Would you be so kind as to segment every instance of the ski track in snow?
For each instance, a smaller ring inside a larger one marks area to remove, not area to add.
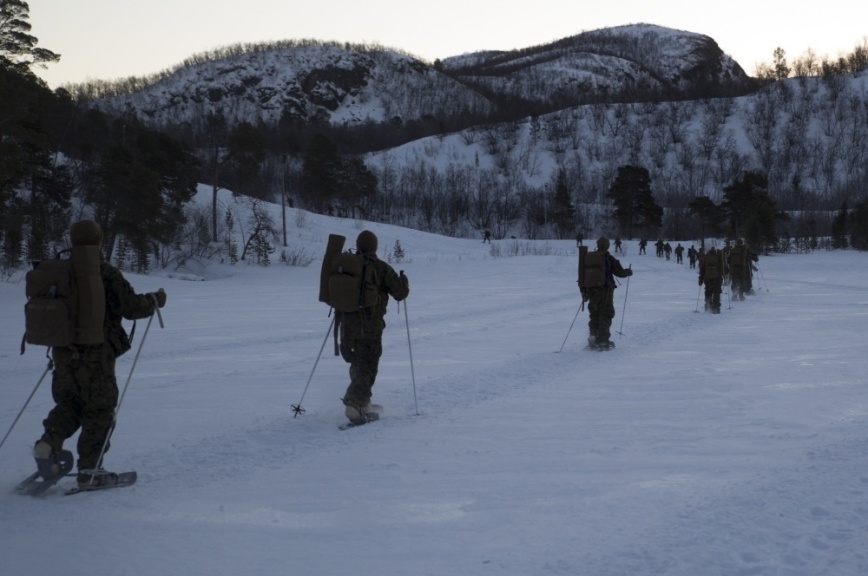
[[[105,553],[106,567],[142,565],[144,570],[231,574],[244,567],[263,574],[290,567],[297,573],[340,574],[359,564],[379,573],[548,574],[711,576],[858,574],[868,566],[863,544],[868,515],[868,476],[863,469],[868,449],[868,402],[853,388],[865,371],[860,359],[866,311],[839,305],[842,298],[865,304],[864,272],[846,270],[830,285],[819,265],[816,279],[787,273],[791,257],[764,258],[755,296],[730,304],[724,291],[720,316],[696,312],[697,271],[651,255],[619,258],[636,272],[616,290],[612,352],[586,351],[587,310],[579,312],[562,351],[558,353],[579,305],[574,255],[405,265],[411,280],[409,319],[419,416],[411,387],[405,310],[391,303],[375,400],[386,406],[382,421],[339,432],[348,365],[334,355],[330,335],[302,403],[307,413],[294,418],[289,406],[299,401],[330,321],[324,306],[311,310],[311,289],[319,270],[266,271],[289,279],[254,289],[251,305],[232,304],[225,291],[241,285],[237,279],[170,288],[166,333],[152,325],[141,366],[122,410],[109,461],[139,470],[138,485],[108,494],[61,497],[57,491],[40,500],[0,495],[0,525],[17,525],[3,552],[14,571],[32,557],[30,535],[78,530],[74,515],[89,501],[99,522],[129,526],[141,543]],[[42,394],[23,417],[13,443],[0,452],[6,486],[29,469],[25,448],[51,401]],[[20,367],[3,358],[4,379],[29,381],[44,361],[36,355]],[[194,306],[205,311],[200,318],[173,319],[172,306]],[[82,564],[94,547],[62,548],[72,565]],[[4,423],[15,417],[20,387],[0,411]],[[32,573],[49,573],[50,560],[38,559]],[[130,364],[117,369],[121,386]],[[139,291],[160,279],[140,279]],[[328,551],[349,550],[352,561]],[[792,302],[807,307],[794,316]],[[768,321],[782,327],[767,334]]]

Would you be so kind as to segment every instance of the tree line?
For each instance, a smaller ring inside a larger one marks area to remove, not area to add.
[[[757,97],[746,134],[761,158],[756,172],[728,148],[721,127],[732,105],[725,99],[654,106],[650,103],[600,104],[527,119],[529,141],[545,139],[559,167],[542,186],[529,186],[522,175],[540,174],[539,151],[518,136],[520,124],[470,117],[336,127],[285,118],[275,126],[243,122],[230,126],[220,113],[209,113],[194,126],[180,126],[174,131],[154,131],[133,114],[110,116],[80,105],[66,89],[48,90],[29,68],[58,60],[59,56],[38,46],[28,27],[26,2],[6,0],[0,5],[0,215],[3,269],[15,269],[25,261],[46,258],[65,247],[69,222],[85,213],[94,216],[106,232],[106,247],[133,269],[182,264],[190,256],[224,255],[233,260],[251,253],[259,263],[267,263],[277,229],[259,202],[278,199],[312,211],[384,222],[457,236],[470,236],[488,228],[496,238],[518,233],[528,238],[571,238],[580,230],[605,230],[613,234],[686,238],[735,233],[769,249],[786,249],[781,238],[812,238],[832,234],[835,246],[868,249],[868,200],[857,198],[864,193],[865,108],[844,91],[837,75],[825,80],[835,103],[822,128],[836,147],[807,139],[803,119],[815,105],[810,88],[798,95],[782,85]],[[481,143],[495,161],[491,167],[452,165],[438,171],[423,163],[397,163],[386,153],[365,161],[364,152],[432,133],[442,136],[466,124],[461,137],[468,143]],[[841,210],[825,219],[810,212],[826,205],[799,183],[826,180],[828,190],[840,185],[832,180],[841,164],[852,177],[849,187],[840,188]],[[246,215],[218,208],[217,194],[223,187],[250,198]],[[687,109],[703,106],[707,122],[694,141],[681,131]],[[214,200],[208,214],[187,209],[198,182],[211,184]],[[577,141],[579,122],[613,138],[607,143]],[[670,168],[674,149],[685,181],[673,181]],[[653,122],[640,126],[628,111],[644,111]],[[783,105],[792,116],[785,126],[772,112]],[[243,227],[244,242],[239,252],[230,232]],[[858,50],[844,61],[851,67],[861,62]],[[778,74],[784,74],[783,54],[776,53]],[[637,154],[650,141],[650,155]],[[797,62],[798,70],[817,69]]]

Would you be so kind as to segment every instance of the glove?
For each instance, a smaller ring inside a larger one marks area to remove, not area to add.
[[[163,288],[160,288],[158,291],[151,293],[152,296],[156,301],[159,308],[163,308],[165,306],[167,299],[167,295]]]
[[[633,275],[633,273],[632,269],[628,268],[625,272],[626,272],[626,276],[629,277]]]
[[[409,282],[408,277],[404,274],[403,270],[399,273],[399,277],[403,284],[405,288],[409,289]]]
[[[582,298],[582,301],[585,302],[589,300],[586,290],[582,289],[580,289],[581,294]]]

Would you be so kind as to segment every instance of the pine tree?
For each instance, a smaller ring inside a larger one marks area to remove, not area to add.
[[[558,238],[567,238],[572,236],[572,232],[574,228],[574,207],[564,171],[560,171],[558,174],[555,190],[554,206],[552,218]]]
[[[46,49],[37,47],[38,39],[29,33],[32,27],[28,21],[29,17],[29,5],[25,2],[18,0],[3,0],[0,4],[0,68],[13,70],[21,74],[32,75],[29,68],[34,65],[45,68],[46,63],[59,61],[60,56]]]
[[[620,227],[622,234],[629,238],[634,238],[638,234],[645,236],[655,236],[658,229],[662,227],[663,209],[655,200],[650,186],[650,176],[646,168],[629,165],[619,167],[618,173],[608,192],[607,197],[613,200],[615,208],[615,217]]]
[[[840,210],[832,222],[831,237],[832,249],[846,249],[849,245],[847,233],[848,227],[848,204],[845,199]]]

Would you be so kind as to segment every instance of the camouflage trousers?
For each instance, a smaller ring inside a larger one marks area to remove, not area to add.
[[[596,337],[596,341],[600,343],[609,341],[611,324],[615,314],[614,301],[614,290],[602,288],[591,288],[588,295],[589,297],[588,305],[589,315],[589,334]]]
[[[351,380],[344,397],[345,404],[360,406],[364,406],[371,402],[372,390],[378,371],[379,360],[382,355],[382,344],[381,339],[346,339],[341,340],[340,349],[343,359],[350,364],[349,374]]]
[[[115,373],[115,357],[107,345],[53,348],[54,367],[52,385],[52,394],[55,405],[43,422],[45,433],[42,437],[58,452],[64,441],[72,436],[81,427],[77,445],[79,469],[91,469],[100,467],[99,456],[113,423],[114,413],[118,400],[118,388]]]
[[[721,296],[723,280],[721,278],[718,278],[705,281],[705,309],[714,312],[720,312],[721,302]]]

